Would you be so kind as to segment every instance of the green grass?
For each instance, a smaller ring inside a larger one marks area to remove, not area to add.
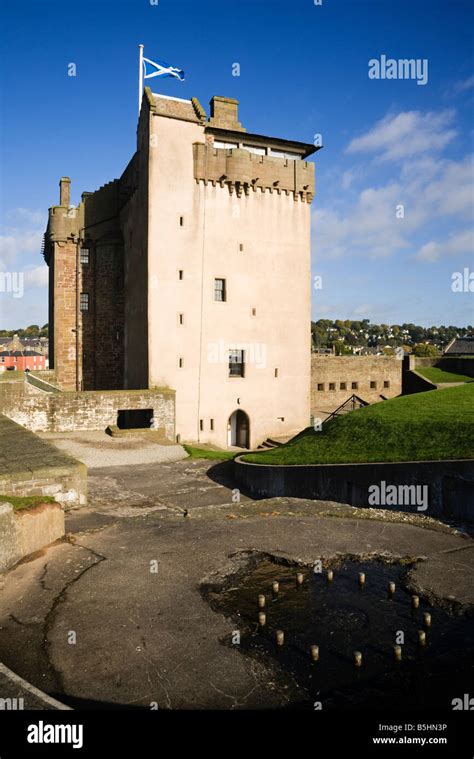
[[[474,383],[400,397],[365,407],[336,418],[323,425],[321,433],[308,428],[283,446],[264,452],[244,455],[244,460],[252,463],[287,464],[347,463],[474,458]]]
[[[182,445],[190,457],[194,458],[214,460],[232,460],[237,454],[236,452],[232,452],[204,447],[198,447],[186,444]]]
[[[15,511],[30,509],[34,508],[39,505],[47,503],[55,503],[54,497],[38,495],[35,496],[23,497],[7,495],[0,495],[0,502],[7,502],[11,504]]]
[[[437,367],[416,367],[416,372],[421,375],[426,379],[436,384],[441,383],[461,382],[470,381],[474,381],[474,378],[465,375],[449,372]]]

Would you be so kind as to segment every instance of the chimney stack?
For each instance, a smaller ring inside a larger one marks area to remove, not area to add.
[[[71,181],[69,177],[61,177],[59,184],[60,190],[60,201],[59,205],[62,207],[70,208],[70,187]]]
[[[232,130],[245,132],[246,130],[238,120],[238,101],[234,99],[219,96],[215,96],[210,100],[211,115],[208,121],[209,126]]]

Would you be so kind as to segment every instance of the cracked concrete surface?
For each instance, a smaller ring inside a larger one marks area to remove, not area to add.
[[[110,706],[147,707],[156,702],[159,708],[230,709],[279,707],[299,697],[297,685],[275,662],[245,656],[229,642],[235,623],[211,609],[202,593],[207,585],[219,585],[245,569],[255,551],[310,566],[317,560],[334,561],[345,556],[394,560],[418,560],[407,581],[421,593],[441,601],[458,613],[472,613],[474,602],[472,575],[474,564],[473,540],[440,523],[423,517],[357,509],[338,504],[284,498],[232,503],[231,483],[225,466],[207,476],[210,462],[188,460],[170,464],[109,468],[92,472],[90,484],[91,504],[85,509],[67,512],[68,536],[1,577],[0,626],[0,660],[41,689],[74,706]],[[76,633],[76,644],[67,641],[71,630]],[[158,572],[149,571],[157,561]]]

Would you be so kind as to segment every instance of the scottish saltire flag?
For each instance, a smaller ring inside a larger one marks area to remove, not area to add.
[[[144,79],[156,77],[173,77],[177,78],[181,81],[184,81],[184,71],[178,68],[172,67],[168,63],[161,61],[154,62],[144,57],[143,59]],[[147,73],[147,64],[155,68],[149,73]]]

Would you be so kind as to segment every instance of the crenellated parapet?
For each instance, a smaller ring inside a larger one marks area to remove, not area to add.
[[[240,197],[243,193],[247,195],[255,191],[293,194],[295,200],[311,203],[315,190],[314,163],[306,161],[288,158],[282,158],[270,155],[259,155],[242,148],[215,148],[212,143],[195,142],[193,146],[194,170],[194,178],[205,183],[218,184],[222,187],[227,186],[231,194],[235,193]]]

